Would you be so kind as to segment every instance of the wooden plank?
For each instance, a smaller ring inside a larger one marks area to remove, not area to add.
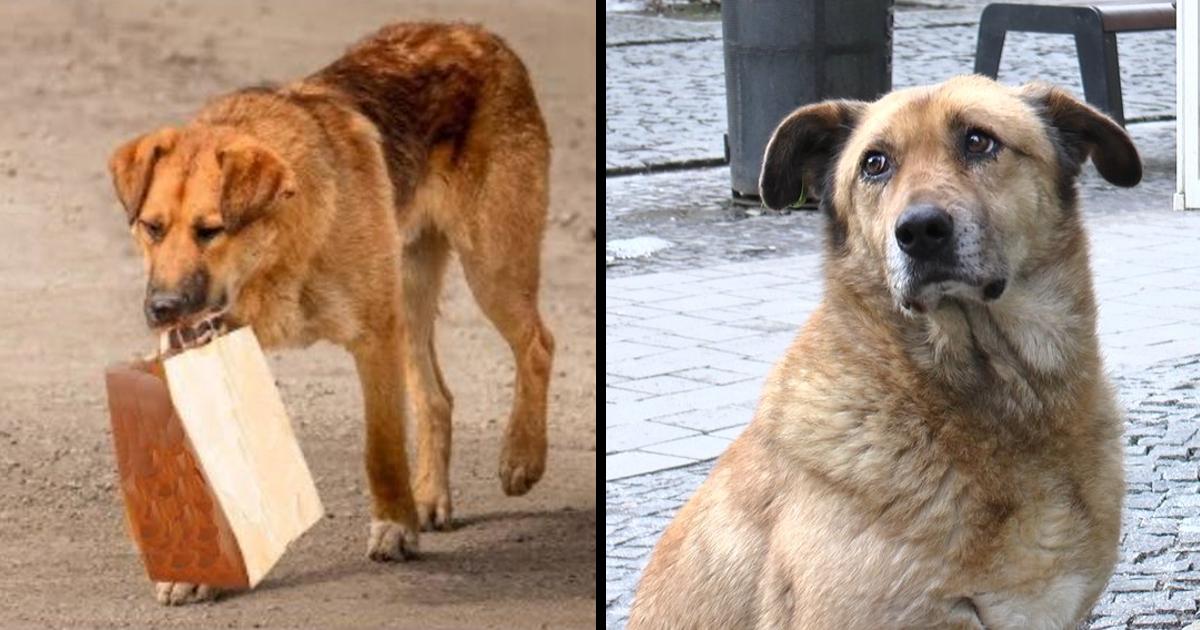
[[[197,462],[193,450],[171,403],[161,364],[157,362],[139,362],[111,366],[105,374],[121,488],[125,499],[127,528],[140,551],[149,578],[154,581],[203,583],[229,588],[247,588],[249,581],[236,538]]]
[[[255,587],[284,553],[288,545],[321,518],[324,510],[261,349],[250,328],[242,328],[202,346],[156,360],[111,366],[106,374],[113,433],[130,534],[138,545],[149,576],[156,581],[178,581],[233,588]]]
[[[298,445],[265,358],[250,328],[241,328],[206,345],[172,356],[163,362],[173,402],[206,477],[229,522],[242,553],[250,586],[256,585],[282,555],[287,546],[320,518],[323,511],[312,477]]]

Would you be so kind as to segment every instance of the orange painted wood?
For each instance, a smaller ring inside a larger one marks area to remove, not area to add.
[[[155,581],[197,583],[229,588],[246,588],[250,586],[246,568],[236,537],[197,460],[194,449],[172,404],[161,361],[148,361],[112,365],[105,371],[111,421],[129,532],[140,550],[148,576]]]

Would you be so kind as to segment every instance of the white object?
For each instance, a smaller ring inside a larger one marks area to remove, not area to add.
[[[313,479],[301,452],[265,358],[251,329],[246,326],[205,345],[168,357],[163,363],[170,395],[199,464],[232,529],[242,555],[250,587],[255,586],[285,552],[287,545],[314,524],[324,513]]]
[[[1173,205],[1176,210],[1200,210],[1200,3],[1193,0],[1176,2],[1177,100],[1176,116],[1177,126],[1177,190]]]

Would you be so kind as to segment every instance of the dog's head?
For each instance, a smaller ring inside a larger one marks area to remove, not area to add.
[[[278,155],[252,137],[229,128],[196,126],[179,129],[165,128],[134,139],[115,150],[108,163],[116,191],[125,209],[133,236],[143,252],[148,278],[144,307],[147,322],[154,329],[188,321],[229,308],[247,274],[253,272],[275,233],[264,219],[296,191],[295,175]]]
[[[1109,118],[1057,88],[1038,83],[1012,89],[980,76],[958,77],[940,85],[896,91],[875,102],[830,101],[799,108],[778,126],[767,148],[760,184],[763,203],[772,208],[786,207],[805,195],[819,195],[830,220],[829,245],[833,259],[864,275],[855,282],[885,281],[895,303],[909,314],[931,312],[947,297],[987,303],[1000,299],[1015,282],[1022,282],[1032,262],[1052,257],[1079,231],[1074,186],[1083,162],[1090,157],[1104,179],[1121,186],[1133,186],[1141,180],[1142,168],[1136,149],[1124,130]]]

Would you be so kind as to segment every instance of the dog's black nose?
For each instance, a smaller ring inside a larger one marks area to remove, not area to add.
[[[153,327],[172,323],[180,317],[185,302],[183,296],[177,293],[169,292],[157,292],[147,297],[144,307],[147,322]]]
[[[902,214],[896,226],[895,237],[902,251],[909,256],[917,260],[929,260],[947,254],[953,242],[953,220],[945,210],[931,204],[920,204],[908,207]]]

